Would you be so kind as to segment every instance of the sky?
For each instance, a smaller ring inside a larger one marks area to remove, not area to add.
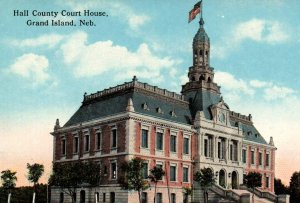
[[[180,93],[181,85],[187,83],[187,72],[192,63],[192,40],[199,26],[199,17],[188,24],[188,13],[197,1],[188,0],[184,1],[176,0],[164,1],[154,0],[136,1],[132,0],[116,1],[91,0],[81,1],[42,1],[36,0],[20,1],[16,0],[10,1],[0,0],[0,72],[0,171],[10,169],[17,172],[18,181],[17,186],[30,185],[26,178],[26,163],[43,163],[46,169],[41,181],[45,183],[51,172],[52,150],[53,139],[51,134],[56,118],[60,118],[60,125],[64,124],[80,106],[85,92],[93,93],[131,80],[134,75],[141,81]],[[272,135],[277,148],[276,157],[276,178],[282,179],[285,184],[289,184],[289,180],[293,172],[300,170],[300,150],[299,146],[300,118],[300,97],[299,93],[300,81],[300,23],[299,18],[300,0],[203,0],[203,15],[205,23],[204,27],[210,38],[211,48],[211,65],[215,71],[214,81],[220,85],[223,97],[231,110],[247,115],[251,113],[256,127],[268,142]],[[77,26],[51,26],[52,21],[73,21]],[[17,16],[15,11],[28,10],[30,16]],[[84,9],[91,14],[105,12],[103,16],[84,16]],[[50,21],[48,26],[36,26],[31,23]],[[94,25],[79,25],[81,20]],[[59,12],[56,17],[52,16],[55,12]],[[48,17],[42,15],[49,11]]]

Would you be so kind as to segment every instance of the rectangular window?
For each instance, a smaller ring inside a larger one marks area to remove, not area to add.
[[[243,163],[246,163],[246,156],[247,152],[246,154],[247,150],[245,149],[242,150],[242,155]]]
[[[162,193],[156,193],[156,203],[163,203],[162,198]]]
[[[96,135],[96,146],[97,150],[100,150],[101,149],[101,145],[102,139],[101,132],[97,132]]]
[[[116,162],[112,162],[111,165],[111,179],[116,179],[117,177],[117,167]]]
[[[224,138],[222,138],[221,141],[221,159],[225,159],[226,149],[226,143]]]
[[[189,154],[189,138],[184,138],[183,149],[183,153],[185,154]]]
[[[103,202],[106,202],[106,193],[103,193]]]
[[[230,160],[233,160],[233,145],[230,145]]]
[[[204,153],[205,157],[208,157],[208,141],[206,138],[204,141]]]
[[[270,159],[270,155],[268,154],[266,154],[266,165],[267,167],[271,164],[269,164]]]
[[[255,160],[254,151],[251,151],[251,164],[255,164]]]
[[[176,181],[176,166],[170,166],[170,181]]]
[[[156,149],[159,150],[163,150],[163,133],[157,132],[156,135]]]
[[[74,137],[74,143],[73,150],[74,148],[74,153],[78,153],[79,149],[79,137]]]
[[[112,135],[111,139],[112,137],[111,146],[112,148],[116,148],[117,146],[117,129],[113,129],[112,132],[112,133],[111,137]]]
[[[147,203],[148,202],[147,199],[147,192],[142,192],[141,198],[141,202],[143,203]]]
[[[222,143],[218,142],[218,158],[221,159],[221,144]]]
[[[142,129],[142,141],[141,146],[144,148],[148,148],[148,130]]]
[[[170,148],[171,152],[176,152],[176,136],[175,135],[171,135],[170,144]]]
[[[171,193],[171,203],[176,203],[176,194],[175,193]]]
[[[259,152],[259,165],[262,166],[262,154],[263,153]]]
[[[143,163],[142,174],[142,175],[144,179],[148,179],[148,163]]]
[[[89,151],[90,143],[90,136],[89,135],[85,135],[85,151]]]
[[[266,176],[266,188],[269,188],[269,178],[270,177]]]
[[[156,166],[158,168],[163,168],[163,164],[161,163],[157,163]],[[161,179],[163,178],[159,179],[159,180],[163,180]]]
[[[62,155],[66,155],[66,139],[62,139],[61,143],[62,147],[61,145],[61,151]]]
[[[189,171],[188,167],[183,167],[183,182],[189,182]]]

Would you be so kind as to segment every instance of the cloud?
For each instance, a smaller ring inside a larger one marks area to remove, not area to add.
[[[51,33],[53,34],[48,34],[42,35],[36,38],[31,38],[20,40],[12,40],[11,44],[18,47],[30,47],[47,46],[48,48],[52,48],[56,46],[64,37],[63,35],[55,34]]]
[[[219,71],[215,73],[215,81],[220,85],[226,90],[229,90],[233,92],[246,94],[247,95],[252,95],[256,92],[247,84],[247,82],[241,79],[236,79],[232,74],[225,72],[221,72]]]
[[[283,30],[284,25],[277,21],[273,21],[253,18],[255,19],[249,20],[238,24],[232,29],[233,31],[227,34],[223,39],[222,43],[212,46],[212,57],[220,58],[224,58],[233,51],[238,49],[243,42],[247,40],[251,40],[260,43],[264,43],[273,44],[285,42],[289,39],[290,35]]]
[[[81,3],[82,2],[71,1],[63,2],[72,8],[75,11],[82,11],[88,9],[103,8],[107,9],[105,11],[107,12],[109,16],[112,16],[120,18],[124,21],[124,20],[128,23],[129,27],[133,30],[137,30],[138,29],[146,23],[150,21],[152,19],[148,15],[135,12],[132,8],[128,6],[128,5],[121,2],[98,1],[93,1]]]
[[[295,91],[289,88],[285,87],[280,87],[275,85],[273,86],[264,90],[265,94],[264,96],[266,100],[271,101],[269,100],[284,99],[289,96],[296,92]]]
[[[250,80],[250,83],[249,83],[251,86],[256,88],[260,88],[272,85],[272,83],[263,81],[255,80]]]
[[[86,77],[100,75],[108,71],[114,72],[114,78],[122,79],[136,75],[140,77],[158,80],[162,79],[161,72],[162,69],[167,69],[172,70],[172,68],[180,63],[179,61],[166,57],[155,56],[151,51],[148,45],[144,43],[140,44],[136,51],[132,51],[123,46],[117,45],[110,40],[104,41],[100,41],[90,44],[87,43],[87,34],[84,32],[77,32],[70,36],[66,42],[61,46],[60,50],[62,54],[64,62],[70,67],[73,67],[75,76],[80,77]]]
[[[28,53],[30,54],[25,54],[17,58],[14,63],[10,66],[9,70],[10,72],[25,78],[31,80],[35,83],[42,83],[49,79],[49,75],[47,72],[49,63],[47,58],[45,56],[33,54],[34,53]]]

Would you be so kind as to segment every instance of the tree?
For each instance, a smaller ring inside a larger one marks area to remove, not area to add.
[[[76,196],[76,189],[85,185],[92,186],[99,185],[100,177],[100,165],[94,162],[82,162],[78,161],[76,162],[58,163],[54,163],[52,171],[52,174],[49,179],[49,185],[59,187],[63,192],[71,197],[73,203],[75,203],[76,199],[75,194]]]
[[[206,203],[208,202],[208,196],[207,192],[208,188],[212,186],[215,183],[215,179],[214,174],[210,168],[202,168],[194,174],[194,181],[195,181],[200,184],[204,191],[204,198]]]
[[[36,186],[36,185],[38,182],[44,171],[44,166],[41,164],[39,164],[35,163],[31,165],[28,163],[27,162],[28,176],[28,180],[34,184],[33,189],[34,187],[34,192],[32,202],[35,203]]]
[[[254,191],[254,188],[257,187],[261,187],[262,183],[261,184],[262,176],[260,173],[254,172],[250,172],[245,176],[245,180],[244,178],[247,187],[250,188]],[[254,202],[254,193],[252,196],[252,202]]]
[[[300,201],[300,171],[298,172],[294,172],[292,176],[291,175],[290,184],[290,197],[291,203],[299,203]]]
[[[160,167],[154,166],[156,167],[154,167],[150,170],[150,174],[149,177],[152,183],[153,182],[155,184],[154,199],[154,203],[157,201],[155,201],[156,197],[156,192],[157,184],[159,180],[162,180],[162,178],[165,174],[165,171]]]
[[[8,191],[8,203],[10,202],[11,192],[11,190],[15,188],[17,179],[16,174],[18,172],[13,172],[10,170],[4,170],[6,171],[2,171],[1,174],[2,185],[5,190]]]
[[[126,162],[122,165],[121,169],[124,173],[124,176],[120,176],[118,180],[119,183],[123,189],[129,190],[133,190],[138,192],[139,202],[141,203],[141,195],[142,191],[148,189],[149,185],[148,181],[144,178],[142,173],[143,169],[143,159],[136,157],[131,160],[127,162]]]
[[[183,193],[187,195],[187,199],[183,199],[185,200],[182,202],[187,203],[189,201],[188,198],[189,195],[190,197],[193,193],[193,187],[192,186],[190,187],[183,187],[182,190],[183,188]]]
[[[274,186],[276,196],[277,195],[284,194],[288,194],[289,192],[289,188],[285,185],[282,183],[281,179],[276,179],[275,177],[274,182]]]

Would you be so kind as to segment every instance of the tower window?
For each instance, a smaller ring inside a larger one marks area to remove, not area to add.
[[[203,51],[201,49],[200,51],[200,55],[202,56],[203,55]]]

